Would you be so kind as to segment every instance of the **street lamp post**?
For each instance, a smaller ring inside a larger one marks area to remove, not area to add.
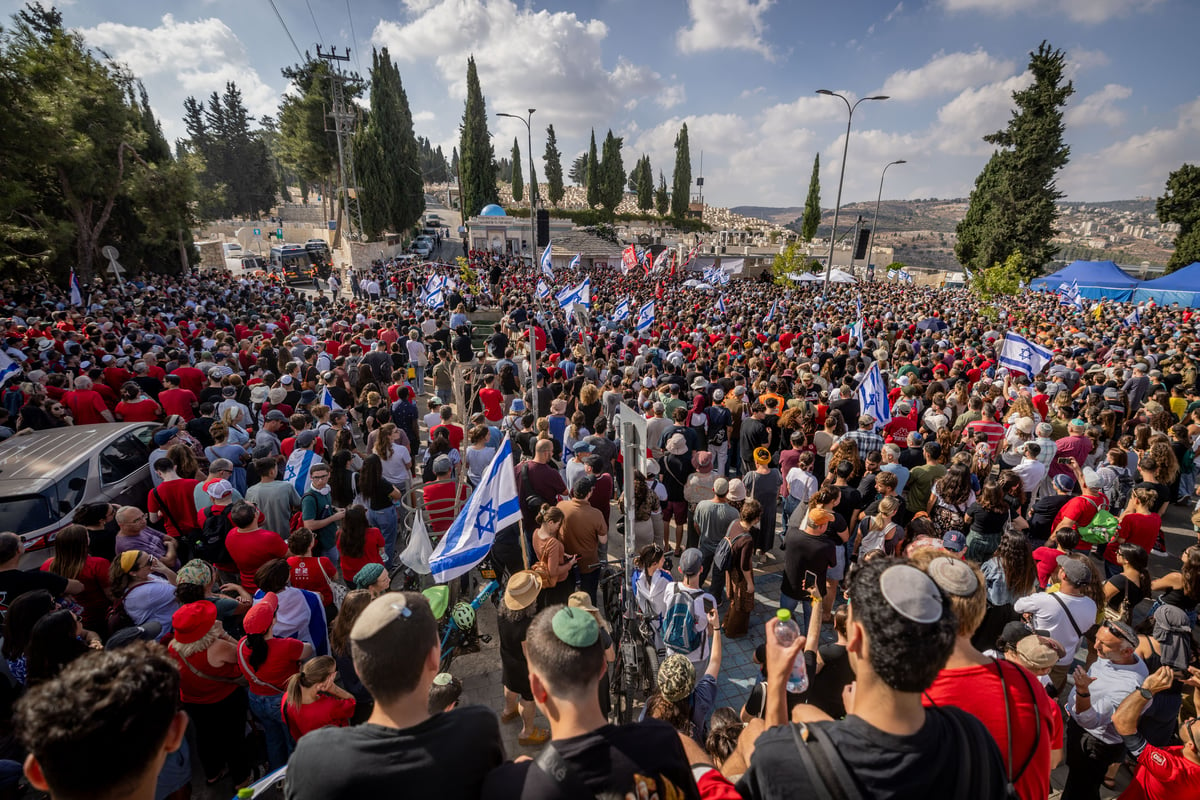
[[[875,236],[884,180],[887,171],[890,166],[907,163],[906,160],[901,159],[890,162],[885,166],[881,175],[879,190],[869,237],[867,252],[868,271],[870,271],[871,260],[873,251],[873,240]]]
[[[868,100],[887,100],[888,96],[880,95],[861,98],[852,105],[846,97],[826,89],[817,90],[818,94],[838,97],[846,104],[848,111],[847,127],[841,166],[833,226],[831,233],[829,255],[825,273],[824,287],[823,292],[828,293],[834,251],[834,246],[840,209],[840,205],[852,118],[854,111],[861,102]]]
[[[530,108],[526,117],[505,113],[497,113],[497,116],[520,120],[527,127],[527,157],[530,173],[529,191],[530,209],[530,236],[529,245],[531,261],[531,267],[536,267],[537,250],[536,223],[536,203],[537,191],[532,150],[531,119],[536,109]],[[536,420],[540,415],[538,392],[536,388],[537,373],[536,317],[531,313],[529,333],[530,361],[530,385],[531,407]]]

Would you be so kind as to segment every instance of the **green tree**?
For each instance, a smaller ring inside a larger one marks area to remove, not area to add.
[[[1015,295],[1020,289],[1021,281],[1026,279],[1028,272],[1023,256],[1019,251],[1014,251],[1002,262],[997,262],[990,267],[971,273],[971,286],[982,299],[987,300],[1003,295]]]
[[[1156,202],[1156,212],[1161,223],[1175,223],[1181,226],[1174,243],[1175,249],[1166,267],[1168,273],[1200,260],[1200,214],[1200,166],[1185,163],[1168,176],[1164,193]]]
[[[190,96],[184,101],[185,123],[189,138],[178,143],[181,148],[199,157],[203,166],[198,178],[201,191],[197,212],[202,219],[221,219],[237,217],[256,217],[274,206],[278,182],[271,153],[261,131],[252,130],[253,117],[248,113],[236,84],[227,81],[224,94],[211,93],[206,104]]]
[[[524,198],[524,184],[522,174],[522,166],[518,140],[514,137],[512,152],[511,185],[511,191],[514,202],[521,203]]]
[[[610,129],[603,142],[600,169],[601,204],[609,213],[613,213],[624,197],[624,186],[626,177],[621,155],[622,139],[614,136]]]
[[[586,200],[591,209],[601,204],[603,197],[601,186],[601,179],[600,166],[595,139],[594,128],[591,133],[591,139],[587,155],[586,178]]]
[[[800,234],[802,239],[806,242],[811,242],[817,232],[820,223],[822,211],[820,197],[819,152],[815,157],[810,179],[810,183],[805,203]]]
[[[486,107],[473,56],[468,59],[467,72],[467,97],[460,131],[459,166],[462,197],[462,212],[465,219],[478,214],[486,205],[497,203],[499,199],[494,154],[487,125]]]
[[[572,163],[567,177],[575,186],[586,187],[587,179],[587,170],[589,153],[585,151],[578,156]]]
[[[1050,241],[1056,233],[1056,201],[1064,195],[1056,189],[1055,175],[1069,161],[1070,149],[1063,141],[1063,108],[1074,91],[1072,82],[1065,79],[1066,62],[1064,53],[1042,42],[1037,51],[1030,53],[1029,70],[1034,78],[1031,87],[1012,93],[1016,108],[1005,129],[985,136],[984,140],[998,147],[977,179],[965,217],[959,224],[955,251],[958,259],[968,271],[977,271],[1008,263],[1008,256],[1020,252],[1024,279],[1035,277],[1058,251]]]
[[[550,203],[557,208],[565,194],[563,180],[563,171],[561,161],[561,154],[557,146],[556,135],[552,124],[547,129],[547,138],[544,156],[545,172],[545,180],[547,184],[547,196]]]
[[[648,211],[654,207],[653,197],[654,187],[652,166],[648,155],[643,155],[638,172],[638,181],[636,189],[637,197],[637,203],[639,210]]]
[[[691,176],[690,152],[687,126],[685,122],[681,127],[675,141],[675,165],[673,177],[673,185],[671,197],[670,214],[674,219],[682,219],[687,216],[690,202]]]
[[[670,200],[667,185],[662,171],[660,169],[660,179],[658,187],[655,193],[654,202],[656,211],[660,217],[665,216],[669,209]]]

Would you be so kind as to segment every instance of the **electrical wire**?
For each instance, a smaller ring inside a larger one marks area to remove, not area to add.
[[[346,8],[352,40],[353,48],[353,55],[356,68],[360,75],[362,74],[362,68],[359,60],[358,47],[356,35],[351,11],[350,0],[346,0]]]
[[[300,63],[304,63],[306,59],[304,56],[286,25],[276,5],[275,0],[268,0],[276,16],[298,56]]]
[[[318,41],[324,41],[324,38],[310,3],[309,0],[305,0],[308,9],[318,35]]]

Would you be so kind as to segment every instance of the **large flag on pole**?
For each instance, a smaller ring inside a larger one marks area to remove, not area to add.
[[[72,267],[69,278],[70,298],[71,305],[78,306],[83,306],[83,300],[80,285],[74,269]]]
[[[428,294],[424,299],[426,306],[431,309],[436,310],[442,309],[445,304],[444,292],[440,289]]]
[[[20,364],[15,361],[5,351],[0,351],[0,387],[3,387],[10,379],[14,379],[22,375],[22,368]]]
[[[1083,311],[1083,305],[1082,300],[1076,280],[1071,285],[1065,288],[1061,293],[1060,300],[1060,305],[1067,305],[1075,307],[1077,311]]]
[[[774,318],[777,310],[778,304],[778,298],[773,303],[769,312],[764,319],[764,323],[770,323]]]
[[[574,287],[569,287],[558,293],[556,299],[561,309],[569,310],[571,306],[578,304],[590,308],[591,304],[590,291],[590,277],[583,280],[580,284]]]
[[[1040,346],[1020,335],[1010,331],[1006,335],[999,354],[999,364],[1013,372],[1020,372],[1032,377],[1038,374],[1053,358],[1052,352]]]
[[[630,298],[626,297],[614,308],[612,319],[615,322],[622,322],[630,316],[631,312],[631,302]]]
[[[667,267],[670,251],[669,249],[665,249],[660,252],[658,256],[654,258],[652,271],[656,272]]]
[[[543,252],[540,260],[541,270],[544,275],[551,281],[555,278],[552,270],[551,243],[548,242]]]
[[[482,476],[482,480],[434,550],[429,562],[432,575],[436,583],[445,583],[468,572],[488,554],[498,531],[521,521],[521,512],[512,460],[512,441],[506,437]]]
[[[536,289],[536,296],[540,299],[546,299],[550,297],[552,292],[548,284],[543,280],[539,279]]]
[[[654,322],[655,316],[655,301],[651,300],[639,308],[636,326],[639,332],[647,331]]]
[[[568,265],[568,269],[576,269],[580,266],[581,258],[581,253],[577,253],[571,260]]]
[[[635,247],[632,243],[622,253],[622,270],[623,274],[628,274],[631,269],[637,264],[638,259]]]
[[[864,323],[862,311],[861,297],[856,297],[856,321],[851,327],[853,336],[854,336],[860,351],[865,349],[864,338]]]
[[[724,296],[721,296],[718,301],[715,307],[716,311],[722,314],[726,313],[727,311],[726,301]]]
[[[878,363],[873,361],[857,391],[857,396],[862,413],[871,415],[875,420],[875,425],[877,429],[886,425],[891,419],[886,387],[879,369]]]

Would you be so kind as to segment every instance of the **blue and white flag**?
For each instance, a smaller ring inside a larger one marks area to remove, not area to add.
[[[433,310],[438,310],[443,308],[445,304],[444,292],[440,289],[439,289],[423,297],[427,307]]]
[[[548,242],[543,252],[540,260],[541,270],[544,275],[551,280],[555,278],[552,270],[551,243]]]
[[[81,288],[74,269],[72,268],[69,279],[70,297],[71,304],[75,306],[82,306],[83,302]]]
[[[1013,372],[1019,372],[1032,377],[1038,374],[1053,358],[1052,352],[1032,342],[1020,335],[1010,331],[1006,335],[999,353],[999,364]]]
[[[773,303],[771,308],[769,312],[764,319],[764,323],[768,323],[774,320],[778,305],[778,298]]]
[[[856,297],[856,321],[851,327],[852,334],[857,342],[860,351],[865,349],[864,338],[863,334],[864,330],[864,323],[862,311],[861,297]]]
[[[310,449],[303,449],[296,446],[285,465],[283,480],[292,484],[299,495],[303,496],[310,487],[310,470],[313,465],[321,461],[320,457]]]
[[[879,369],[878,362],[873,362],[867,372],[857,390],[857,396],[862,414],[870,414],[875,420],[876,429],[880,428],[890,422],[891,418],[887,393],[887,389]]]
[[[11,379],[15,379],[22,375],[22,368],[20,364],[15,361],[5,351],[0,351],[0,387],[2,387]]]
[[[1130,327],[1134,327],[1140,324],[1140,309],[1135,306],[1129,315],[1125,317],[1123,321],[1126,326]]]
[[[639,308],[636,326],[638,331],[642,332],[648,329],[654,323],[655,317],[655,301],[651,300]]]
[[[896,270],[888,270],[887,275],[887,280],[895,280],[898,274]]]
[[[1083,311],[1083,305],[1077,282],[1073,281],[1071,285],[1065,288],[1062,292],[1060,298],[1060,305],[1066,305],[1073,306],[1079,311]]]
[[[323,389],[321,403],[327,407],[332,411],[337,410],[342,410],[343,407],[338,404],[332,395],[329,388],[327,387]]]
[[[911,283],[913,279],[911,275],[907,271],[901,270],[898,273],[898,277],[901,282],[906,282]]]
[[[571,260],[568,265],[568,269],[574,270],[579,268],[581,260],[581,253],[577,253]]]
[[[631,311],[631,299],[626,296],[614,309],[612,318],[613,322],[622,322],[630,317]]]
[[[727,309],[725,297],[721,296],[718,300],[715,307],[716,311],[722,314],[727,313]]]
[[[548,299],[551,295],[551,290],[548,284],[543,280],[539,279],[536,289],[536,295],[538,299]]]
[[[579,285],[565,289],[558,293],[556,299],[561,309],[569,310],[573,305],[578,304],[588,308],[591,306],[590,289],[590,278],[585,278]]]
[[[427,296],[432,294],[437,291],[446,287],[448,280],[445,276],[434,274],[429,276],[425,285],[423,296]]]
[[[483,474],[481,482],[434,550],[429,562],[434,581],[443,584],[466,573],[482,560],[490,551],[497,532],[521,520],[521,512],[512,460],[512,441],[506,436]]]

